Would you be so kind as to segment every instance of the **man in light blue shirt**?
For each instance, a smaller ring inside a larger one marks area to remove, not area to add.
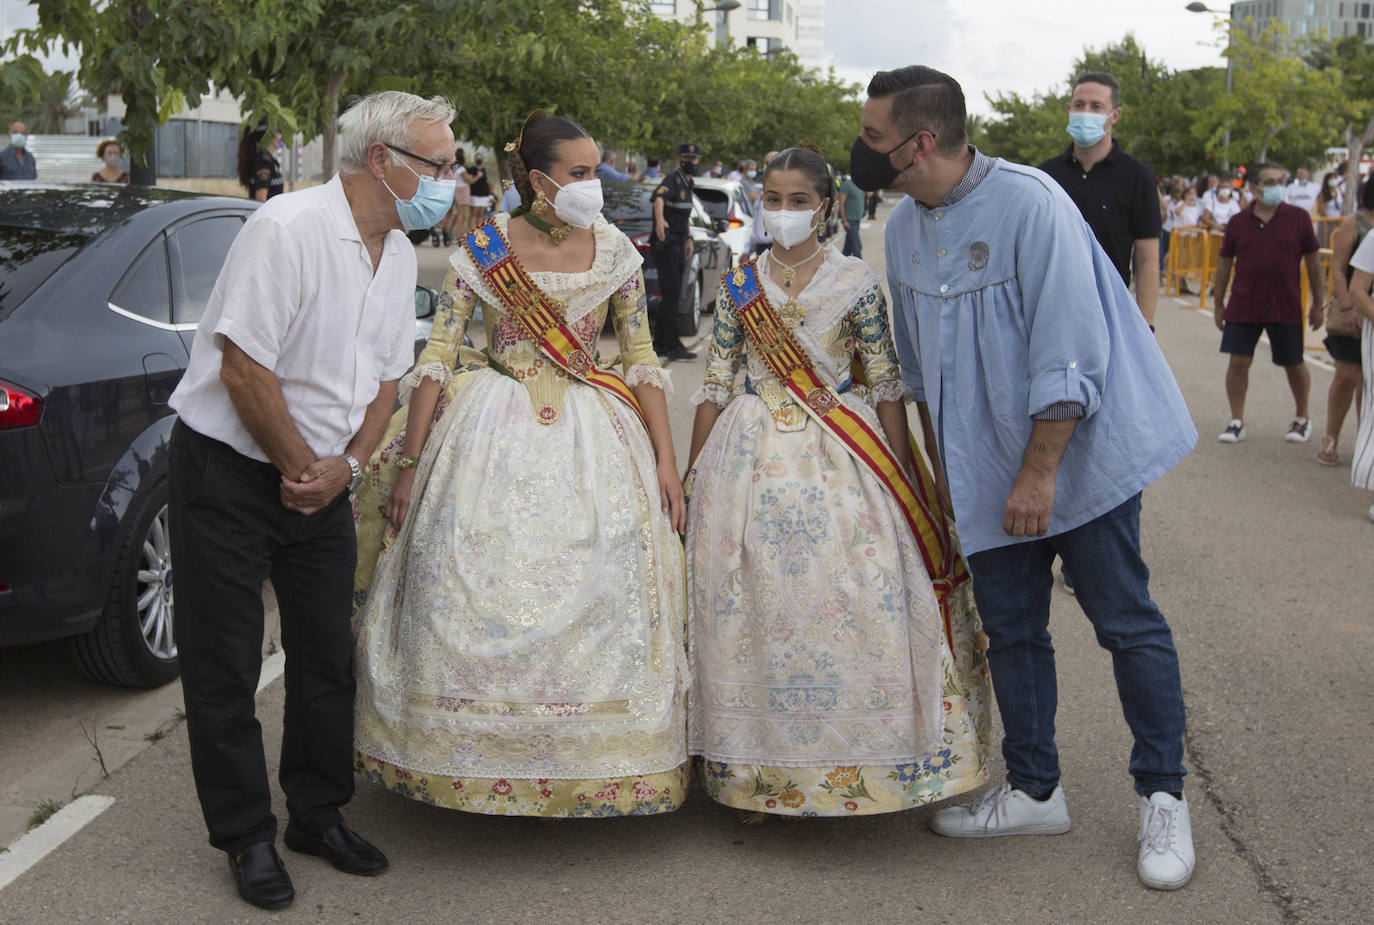
[[[616,151],[607,148],[603,153],[601,162],[597,169],[597,178],[603,181],[617,181],[622,182],[632,180],[630,174],[618,170],[615,166],[617,158]]]
[[[1056,680],[1048,623],[1055,554],[1073,569],[1079,602],[1112,656],[1123,712],[1135,738],[1130,765],[1140,803],[1138,874],[1146,886],[1173,890],[1187,883],[1194,865],[1187,804],[1182,795],[1184,711],[1177,657],[1169,628],[1148,593],[1148,572],[1139,552],[1140,491],[1186,456],[1198,438],[1181,393],[1142,315],[1075,205],[1056,182],[1036,169],[986,157],[967,145],[963,91],[951,77],[927,67],[908,67],[874,76],[850,162],[854,180],[862,189],[890,188],[907,194],[886,225],[886,262],[893,304],[893,331],[906,382],[913,389],[945,504],[952,507],[973,578],[974,592],[990,642],[988,655],[1003,725],[1008,781],[971,806],[939,811],[931,821],[936,833],[958,837],[1062,833],[1070,828],[1054,740]]]

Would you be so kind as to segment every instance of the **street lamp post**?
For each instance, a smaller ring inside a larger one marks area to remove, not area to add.
[[[1230,124],[1228,120],[1223,137],[1223,160],[1222,167],[1224,172],[1229,170]],[[1196,0],[1185,5],[1188,11],[1198,13],[1210,13],[1221,15],[1222,11],[1210,8],[1203,3]],[[1233,74],[1231,57],[1228,53],[1227,60],[1225,90],[1228,96],[1232,93]],[[1230,42],[1230,34],[1234,24],[1234,6],[1230,5],[1225,13],[1228,25],[1227,33],[1228,47]]]

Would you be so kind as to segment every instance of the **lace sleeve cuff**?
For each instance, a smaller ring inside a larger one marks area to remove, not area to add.
[[[731,398],[731,390],[718,383],[706,382],[691,396],[691,405],[696,406],[708,401],[713,403],[722,409],[728,404]]]
[[[870,401],[874,404],[885,401],[895,401],[904,402],[916,400],[913,391],[900,379],[890,379],[876,384],[870,388]]]
[[[630,366],[626,376],[626,384],[633,388],[642,385],[647,385],[656,387],[663,391],[665,396],[673,394],[673,387],[671,377],[668,370],[653,364],[637,364]]]
[[[403,404],[407,402],[412,392],[420,383],[423,378],[429,378],[435,380],[442,388],[446,386],[452,378],[452,370],[443,364],[439,363],[427,363],[422,366],[418,366],[409,371],[400,381],[398,385],[398,397]]]

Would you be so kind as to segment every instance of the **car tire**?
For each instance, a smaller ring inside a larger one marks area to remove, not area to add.
[[[696,335],[699,327],[702,311],[701,284],[700,273],[693,275],[689,292],[684,292],[679,304],[679,337],[691,337]]]
[[[106,602],[98,623],[89,633],[73,640],[72,651],[79,670],[93,681],[120,686],[148,688],[163,685],[180,675],[174,630],[174,607],[171,554],[168,533],[168,484],[161,478],[136,498],[118,542],[115,564]]]

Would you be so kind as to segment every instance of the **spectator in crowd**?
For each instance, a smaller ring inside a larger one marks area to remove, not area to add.
[[[1182,207],[1185,184],[1181,177],[1173,177],[1164,182],[1164,189],[1160,194],[1162,221],[1159,249],[1159,262],[1161,273],[1166,265],[1172,230],[1179,226],[1178,219]]]
[[[721,178],[723,175],[723,164],[720,160],[716,160],[712,165],[709,171],[708,176],[715,178]]]
[[[1335,171],[1329,171],[1324,175],[1319,192],[1311,209],[1312,216],[1317,219],[1338,219],[1342,217],[1342,206],[1339,183],[1339,178]]]
[[[1183,193],[1183,198],[1175,214],[1175,227],[1180,228],[1197,226],[1201,216],[1201,208],[1196,189],[1191,186],[1185,186]]]
[[[464,166],[466,158],[465,151],[461,148],[455,148],[454,161],[454,201],[440,225],[430,233],[433,246],[449,246],[462,234],[467,230],[468,209],[470,201],[470,191]]]
[[[1128,288],[1131,284],[1134,270],[1136,302],[1147,323],[1153,325],[1160,275],[1160,246],[1161,222],[1154,173],[1149,166],[1125,153],[1111,132],[1122,116],[1120,84],[1109,74],[1088,71],[1076,79],[1068,105],[1070,144],[1061,154],[1039,165],[1070,195]]]
[[[659,157],[648,157],[646,161],[647,165],[644,171],[639,175],[638,180],[643,181],[657,179],[663,177]]]
[[[99,143],[96,150],[96,155],[103,163],[102,167],[91,175],[91,182],[98,182],[120,184],[130,184],[130,173],[122,166],[122,148],[116,140],[106,139]]]
[[[1361,317],[1355,305],[1350,286],[1353,270],[1350,259],[1374,224],[1374,182],[1367,182],[1361,186],[1356,212],[1344,218],[1332,236],[1332,299],[1326,323],[1327,334],[1324,343],[1335,366],[1335,373],[1328,391],[1326,431],[1319,448],[1318,459],[1323,465],[1334,466],[1339,463],[1338,446],[1343,423],[1353,399],[1357,404],[1357,415],[1363,414],[1360,392],[1362,363],[1361,350]]]
[[[1204,171],[1198,182],[1197,188],[1199,196],[1199,204],[1203,210],[1209,209],[1216,203],[1216,192],[1221,182],[1220,177],[1214,174],[1209,174]]]
[[[255,127],[244,131],[241,137],[237,155],[238,181],[247,191],[250,198],[262,202],[284,192],[284,179],[276,156],[265,148],[266,124],[261,122]]]
[[[879,190],[866,193],[866,216],[871,220],[875,220],[877,208],[881,199],[882,192]]]
[[[28,138],[27,129],[24,123],[17,121],[11,124],[9,145],[0,151],[0,180],[29,180],[37,178],[36,161],[33,154],[27,151]]]
[[[762,208],[755,208],[751,230],[750,243],[754,254],[761,254],[772,246],[772,237],[763,223]],[[774,150],[768,152],[764,155],[763,162],[766,170],[768,164],[778,156],[779,152]]]
[[[728,180],[739,181],[743,179],[745,175],[744,161],[737,161],[733,169],[730,170],[726,177]]]
[[[862,243],[860,235],[860,226],[865,211],[864,192],[856,185],[851,177],[846,175],[840,186],[837,205],[844,231],[843,255],[862,258]]]
[[[1313,206],[1318,197],[1319,189],[1318,185],[1311,180],[1309,168],[1303,165],[1296,168],[1294,179],[1286,186],[1284,198],[1285,202],[1311,214],[1314,210]]]
[[[743,172],[739,181],[751,205],[757,203],[762,194],[762,187],[757,179],[758,175],[757,162],[752,159],[748,159],[742,162]]]
[[[1353,486],[1374,492],[1374,300],[1371,296],[1371,288],[1374,284],[1374,236],[1367,235],[1349,262],[1355,269],[1350,284],[1350,291],[1355,305],[1362,317],[1361,340],[1361,353],[1363,372],[1363,409],[1367,409],[1361,415],[1351,466],[1351,479]],[[1368,518],[1374,522],[1374,504],[1368,510]]]
[[[485,220],[487,212],[492,209],[493,199],[486,169],[483,164],[484,157],[480,152],[474,155],[474,163],[466,169],[466,178],[470,188],[469,204],[466,227],[471,228],[480,224]]]
[[[1318,245],[1308,212],[1284,202],[1283,168],[1271,163],[1260,163],[1253,170],[1251,181],[1255,188],[1256,200],[1227,223],[1213,284],[1214,320],[1222,335],[1220,350],[1230,356],[1225,382],[1232,420],[1218,438],[1223,443],[1236,443],[1246,439],[1244,415],[1249,372],[1260,333],[1268,334],[1273,363],[1285,369],[1295,404],[1295,413],[1284,439],[1295,444],[1310,439],[1308,412],[1310,376],[1303,359],[1304,339],[1300,284],[1301,263],[1306,262],[1312,297],[1307,319],[1314,330],[1321,325],[1324,312],[1322,275],[1318,255]],[[1227,302],[1226,294],[1234,266],[1234,287]]]
[[[1225,180],[1217,187],[1212,205],[1208,208],[1205,204],[1199,224],[1206,228],[1220,232],[1224,229],[1231,218],[1240,213],[1242,207],[1238,201],[1233,186]]]
[[[603,181],[628,181],[632,179],[631,174],[616,169],[617,155],[613,149],[607,148],[603,152],[601,161],[597,168],[597,178]]]

